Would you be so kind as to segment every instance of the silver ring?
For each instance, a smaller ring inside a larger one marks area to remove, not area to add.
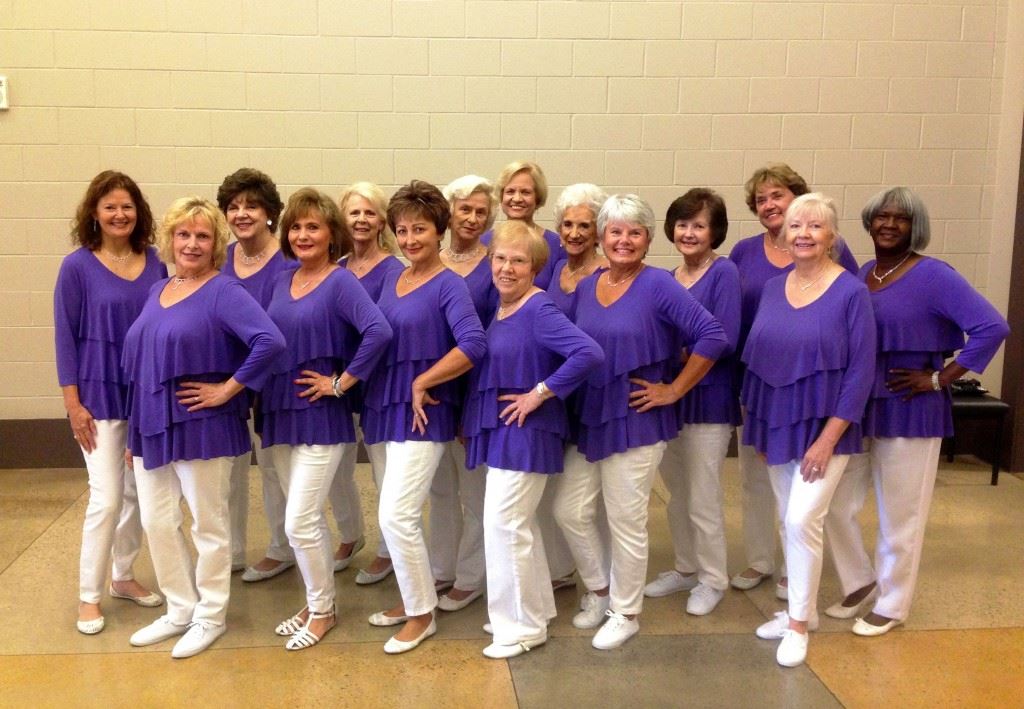
[[[820,472],[821,468],[818,466],[814,466],[810,469],[814,472]]]

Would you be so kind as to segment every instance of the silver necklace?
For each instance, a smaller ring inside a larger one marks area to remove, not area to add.
[[[775,239],[770,236],[771,235],[766,234],[766,237],[770,246],[775,249],[781,252],[789,254],[789,249],[778,246],[775,242]]]
[[[117,256],[107,251],[101,249],[100,252],[109,259],[114,262],[119,263],[126,263],[131,256],[131,252],[128,253],[122,256]]]
[[[240,249],[240,259],[243,264],[249,266],[257,264],[262,260],[269,245],[268,243],[259,253],[252,256],[245,255],[244,249]]]
[[[566,266],[567,274],[570,278],[574,279],[576,275],[592,264],[594,260],[593,258],[588,258],[582,265],[575,269],[568,268],[568,260]]]
[[[498,310],[498,319],[503,319],[517,311],[519,307],[529,293],[529,290],[510,304],[500,304]]]
[[[684,260],[684,265],[683,274],[688,277],[689,284],[692,285],[695,281],[694,279],[690,279],[689,277],[691,273],[695,275],[699,273],[715,258],[715,254],[711,253],[706,259],[691,272],[687,267]]]
[[[187,282],[196,280],[198,276],[182,277],[178,277],[176,276],[172,278],[171,290],[176,290]]]
[[[898,269],[908,260],[912,253],[913,252],[908,252],[897,264],[888,270],[883,275],[878,275],[877,270],[877,261],[872,270],[871,275],[880,284],[882,284],[884,280]]]
[[[299,289],[303,290],[309,286],[313,281],[318,276],[325,271],[332,265],[329,260],[328,263],[318,271],[310,276],[305,282],[299,285]]]
[[[458,252],[454,251],[450,246],[446,247],[444,251],[448,259],[454,263],[462,263],[467,262],[479,256],[482,248],[479,244],[468,251]]]
[[[801,292],[805,292],[822,279],[827,271],[827,267],[824,267],[817,277],[810,281],[803,284],[800,283],[801,279],[800,276],[795,274],[798,282],[797,285]]]
[[[636,277],[643,269],[644,265],[642,263],[639,268],[630,275],[615,283],[612,282],[610,270],[608,274],[607,282],[609,286],[614,288],[619,286],[628,281]]]
[[[423,281],[428,276],[445,267],[442,263],[439,266],[418,278],[413,279],[408,276],[410,275],[403,275],[404,282],[409,285],[415,285]],[[407,274],[411,272],[411,268],[407,270]]]

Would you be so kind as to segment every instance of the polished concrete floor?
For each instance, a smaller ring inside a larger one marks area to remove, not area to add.
[[[618,651],[602,652],[590,648],[590,633],[574,629],[569,622],[579,590],[558,592],[559,611],[546,645],[509,662],[483,658],[485,602],[438,617],[439,634],[412,653],[392,658],[381,651],[389,630],[368,626],[366,616],[399,600],[394,578],[368,588],[354,585],[354,568],[337,574],[339,624],[317,648],[287,653],[273,626],[303,605],[301,582],[294,569],[264,583],[246,584],[234,577],[226,635],[202,655],[182,662],[170,659],[171,642],[142,649],[128,646],[129,634],[161,614],[120,600],[104,599],[107,627],[99,636],[82,636],[74,630],[81,525],[87,498],[84,470],[0,470],[0,707],[322,706],[363,707],[559,707],[782,706],[793,707],[1024,706],[1024,480],[1004,474],[998,487],[988,486],[988,469],[965,459],[941,468],[928,530],[917,597],[908,623],[879,639],[858,638],[849,632],[850,622],[822,618],[821,630],[812,637],[807,665],[784,670],[774,662],[775,644],[755,638],[753,628],[785,606],[774,598],[770,583],[746,593],[730,590],[714,614],[700,618],[684,614],[685,594],[646,601],[640,635]],[[659,485],[651,499],[651,576],[671,566],[663,491]],[[731,571],[741,565],[738,473],[734,459],[728,460],[725,481]],[[253,469],[249,561],[257,559],[265,543],[258,473]],[[836,576],[826,563],[820,601],[823,608],[838,596]],[[140,581],[153,585],[153,570],[145,550],[135,568]],[[368,471],[361,465],[358,476],[367,506],[372,493]],[[863,522],[873,544],[874,510],[865,510]],[[369,543],[354,565],[372,558]]]

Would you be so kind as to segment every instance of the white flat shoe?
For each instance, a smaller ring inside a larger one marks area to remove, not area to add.
[[[540,638],[529,640],[525,640],[515,644],[509,645],[501,645],[494,643],[484,648],[482,652],[484,656],[493,659],[506,659],[518,656],[527,652],[533,648],[545,644],[547,639],[546,636]]]
[[[357,553],[363,549],[365,545],[365,541],[364,537],[359,537],[356,541],[354,546],[348,556],[342,559],[334,559],[333,568],[334,572],[339,572],[348,568]]]
[[[482,596],[484,592],[482,588],[472,591],[466,598],[459,600],[453,600],[447,593],[439,597],[438,606],[442,611],[453,612],[458,611],[464,608],[474,601]]]
[[[412,650],[419,646],[423,641],[436,633],[436,624],[434,618],[420,636],[410,641],[403,641],[397,640],[394,636],[388,640],[384,647],[384,652],[388,654],[401,654]]]
[[[117,593],[111,585],[108,590],[109,594],[113,598],[127,600],[131,601],[142,607],[160,607],[164,602],[163,598],[157,594],[152,592],[145,596],[138,596],[140,597]]]
[[[326,634],[336,626],[336,612],[333,610],[328,613],[320,613],[310,612],[307,623],[290,637],[285,646],[287,650],[292,651],[304,649],[311,647],[319,643]],[[310,622],[316,619],[324,619],[329,617],[333,621],[319,636],[310,631],[309,626]]]
[[[284,637],[292,636],[304,627],[306,621],[300,616],[309,607],[305,607],[291,617],[283,621],[277,625],[274,631],[276,635]]]
[[[105,620],[103,616],[89,620],[77,620],[76,625],[78,632],[88,635],[94,635],[99,633],[105,628]]]
[[[356,585],[369,585],[377,583],[383,580],[393,573],[394,569],[393,565],[389,564],[384,570],[376,573],[372,573],[362,569],[357,574],[355,581]]]
[[[845,606],[842,601],[836,603],[826,609],[825,614],[831,618],[846,619],[857,617],[860,613],[861,609],[873,602],[877,595],[877,584],[861,601],[853,606]]]
[[[898,625],[902,624],[902,621],[894,619],[889,621],[883,625],[878,626],[868,623],[862,618],[857,618],[852,628],[852,632],[858,636],[867,637],[874,637],[886,634]]]
[[[294,561],[281,561],[278,565],[271,569],[267,570],[260,570],[251,566],[246,568],[241,578],[243,582],[252,583],[263,581],[275,577],[293,567],[295,563]]]
[[[408,621],[409,617],[405,615],[397,616],[389,616],[384,613],[386,612],[377,612],[368,617],[369,624],[378,627],[389,627],[399,625]]]

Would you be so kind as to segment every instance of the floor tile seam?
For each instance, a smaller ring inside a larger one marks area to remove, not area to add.
[[[0,569],[0,578],[4,575],[19,558],[23,555],[44,537],[56,523],[76,505],[83,496],[89,493],[88,484],[84,491],[78,496],[72,499],[66,507],[54,516],[46,526],[41,530],[39,534],[28,543],[21,551],[14,555],[8,563]]]

